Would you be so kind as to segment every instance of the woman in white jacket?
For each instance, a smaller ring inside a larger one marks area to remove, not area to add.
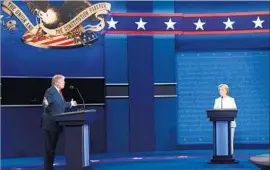
[[[230,97],[229,94],[229,89],[228,85],[224,84],[220,84],[218,87],[219,92],[220,96],[219,98],[215,99],[214,109],[237,109],[237,107],[234,98]],[[233,145],[235,128],[236,128],[236,124],[235,120],[231,122],[231,153],[233,154],[234,149]]]

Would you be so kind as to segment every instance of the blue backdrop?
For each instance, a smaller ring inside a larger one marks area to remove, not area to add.
[[[269,65],[269,39],[269,33],[217,35],[165,35],[151,34],[147,35],[135,34],[106,34],[98,35],[99,39],[90,47],[85,47],[74,49],[40,49],[23,44],[20,39],[25,30],[18,23],[18,29],[11,33],[3,28],[2,33],[1,66],[2,76],[51,76],[56,73],[61,73],[69,77],[106,77],[106,87],[116,87],[120,89],[127,89],[125,95],[107,96],[105,107],[97,107],[102,117],[94,126],[92,135],[91,153],[163,150],[174,150],[179,145],[211,144],[211,125],[205,114],[205,109],[212,107],[216,96],[218,83],[228,83],[232,89],[232,94],[239,107],[238,127],[235,138],[237,144],[266,144],[269,137],[267,129],[269,122],[262,117],[269,117]],[[2,139],[3,157],[42,156],[43,139],[38,124],[42,108],[1,108]],[[177,2],[171,1],[137,2],[111,1],[113,13],[144,13],[157,14],[180,13],[189,14],[235,12],[249,12],[268,11],[269,2]],[[164,91],[170,87],[176,88],[174,95],[160,94],[156,88],[160,88]],[[63,154],[62,138],[56,153]],[[13,117],[16,117],[16,123],[12,125]],[[30,122],[26,126],[23,120]],[[136,31],[135,22],[132,28]],[[31,141],[34,137],[36,142]],[[30,152],[28,146],[32,147]],[[124,27],[132,27],[128,25]]]
[[[230,88],[230,95],[235,98],[238,110],[238,115],[236,119],[237,125],[235,136],[235,143],[239,144],[248,143],[263,143],[267,144],[269,141],[269,119],[265,119],[269,116],[269,51],[232,51],[228,50],[225,52],[185,52],[177,53],[176,59],[177,67],[177,83],[178,105],[178,144],[208,144],[212,143],[212,125],[206,117],[205,110],[213,108],[214,104],[214,99],[218,97],[218,93],[217,86],[222,83],[228,84]]]
[[[91,47],[73,48],[54,49],[40,48],[34,47],[30,45],[25,44],[21,39],[22,37],[27,31],[23,24],[15,16],[9,17],[6,13],[2,12],[1,13],[3,16],[1,20],[3,24],[1,30],[1,54],[2,58],[1,67],[1,76],[17,76],[40,77],[49,77],[57,73],[62,74],[68,77],[104,77],[103,60],[104,56],[103,51],[104,42],[103,39],[104,37],[97,33],[98,39]],[[27,7],[25,2],[19,1],[15,1],[15,3],[25,14],[34,25],[36,25],[36,18],[30,11]],[[17,25],[15,30],[8,30],[4,25],[8,22],[13,20],[16,21]],[[50,1],[51,4],[55,5],[59,5],[64,2],[58,1]],[[85,25],[85,21],[83,24]]]

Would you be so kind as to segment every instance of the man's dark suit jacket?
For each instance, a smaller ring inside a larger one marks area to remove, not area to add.
[[[51,86],[50,88],[46,90],[45,95],[44,97],[46,98],[48,102],[48,106],[46,107],[45,108],[43,113],[42,116],[41,124],[43,129],[51,131],[60,131],[61,129],[61,128],[57,122],[55,120],[53,116],[55,114],[57,114],[65,112],[65,109],[71,107],[71,102],[65,102],[65,101],[60,94],[56,88],[57,87]]]

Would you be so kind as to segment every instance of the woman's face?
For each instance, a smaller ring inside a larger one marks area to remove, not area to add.
[[[224,97],[227,96],[227,91],[225,87],[223,86],[222,85],[219,89],[220,96]]]

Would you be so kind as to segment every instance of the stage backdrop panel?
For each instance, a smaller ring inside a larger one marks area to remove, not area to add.
[[[261,2],[255,1],[251,2],[235,1],[236,2],[230,1],[207,1],[209,2],[201,1],[175,1],[175,12],[186,13],[184,14],[205,13],[210,13],[229,12],[245,12],[264,11],[268,11],[269,9],[269,2],[265,1],[266,2],[260,1]]]
[[[99,32],[91,33],[89,30],[80,35],[80,39],[77,35],[77,41],[85,40],[93,45],[80,46],[80,43],[69,43],[74,41],[65,38],[69,37],[65,35],[57,37],[48,38],[29,35],[26,36],[27,30],[20,20],[14,15],[10,17],[6,13],[1,10],[3,26],[1,30],[1,55],[2,59],[1,64],[1,76],[26,76],[45,77],[51,76],[54,74],[62,74],[69,77],[104,77],[103,64],[103,45],[104,47],[103,39],[104,37]],[[35,15],[33,15],[27,7],[26,2],[17,1],[13,1],[28,18],[31,23],[36,26],[38,21]],[[58,6],[62,5],[65,1],[50,1],[49,4]],[[9,30],[7,24],[12,22],[16,22],[15,29]],[[84,26],[94,23],[90,21],[85,21],[81,24]],[[68,15],[68,11],[66,11],[66,15]],[[98,3],[97,1],[92,4]]]
[[[269,141],[269,119],[265,119],[269,117],[269,51],[227,51],[225,52],[200,52],[196,53],[192,52],[177,53],[176,57],[177,69],[177,84],[178,106],[178,144],[208,144],[212,143],[212,125],[207,116],[205,110],[213,107],[215,98],[219,97],[217,86],[222,83],[228,84],[230,88],[230,95],[234,97],[239,111],[236,121],[237,125],[235,136],[235,143],[242,144],[267,144]]]

